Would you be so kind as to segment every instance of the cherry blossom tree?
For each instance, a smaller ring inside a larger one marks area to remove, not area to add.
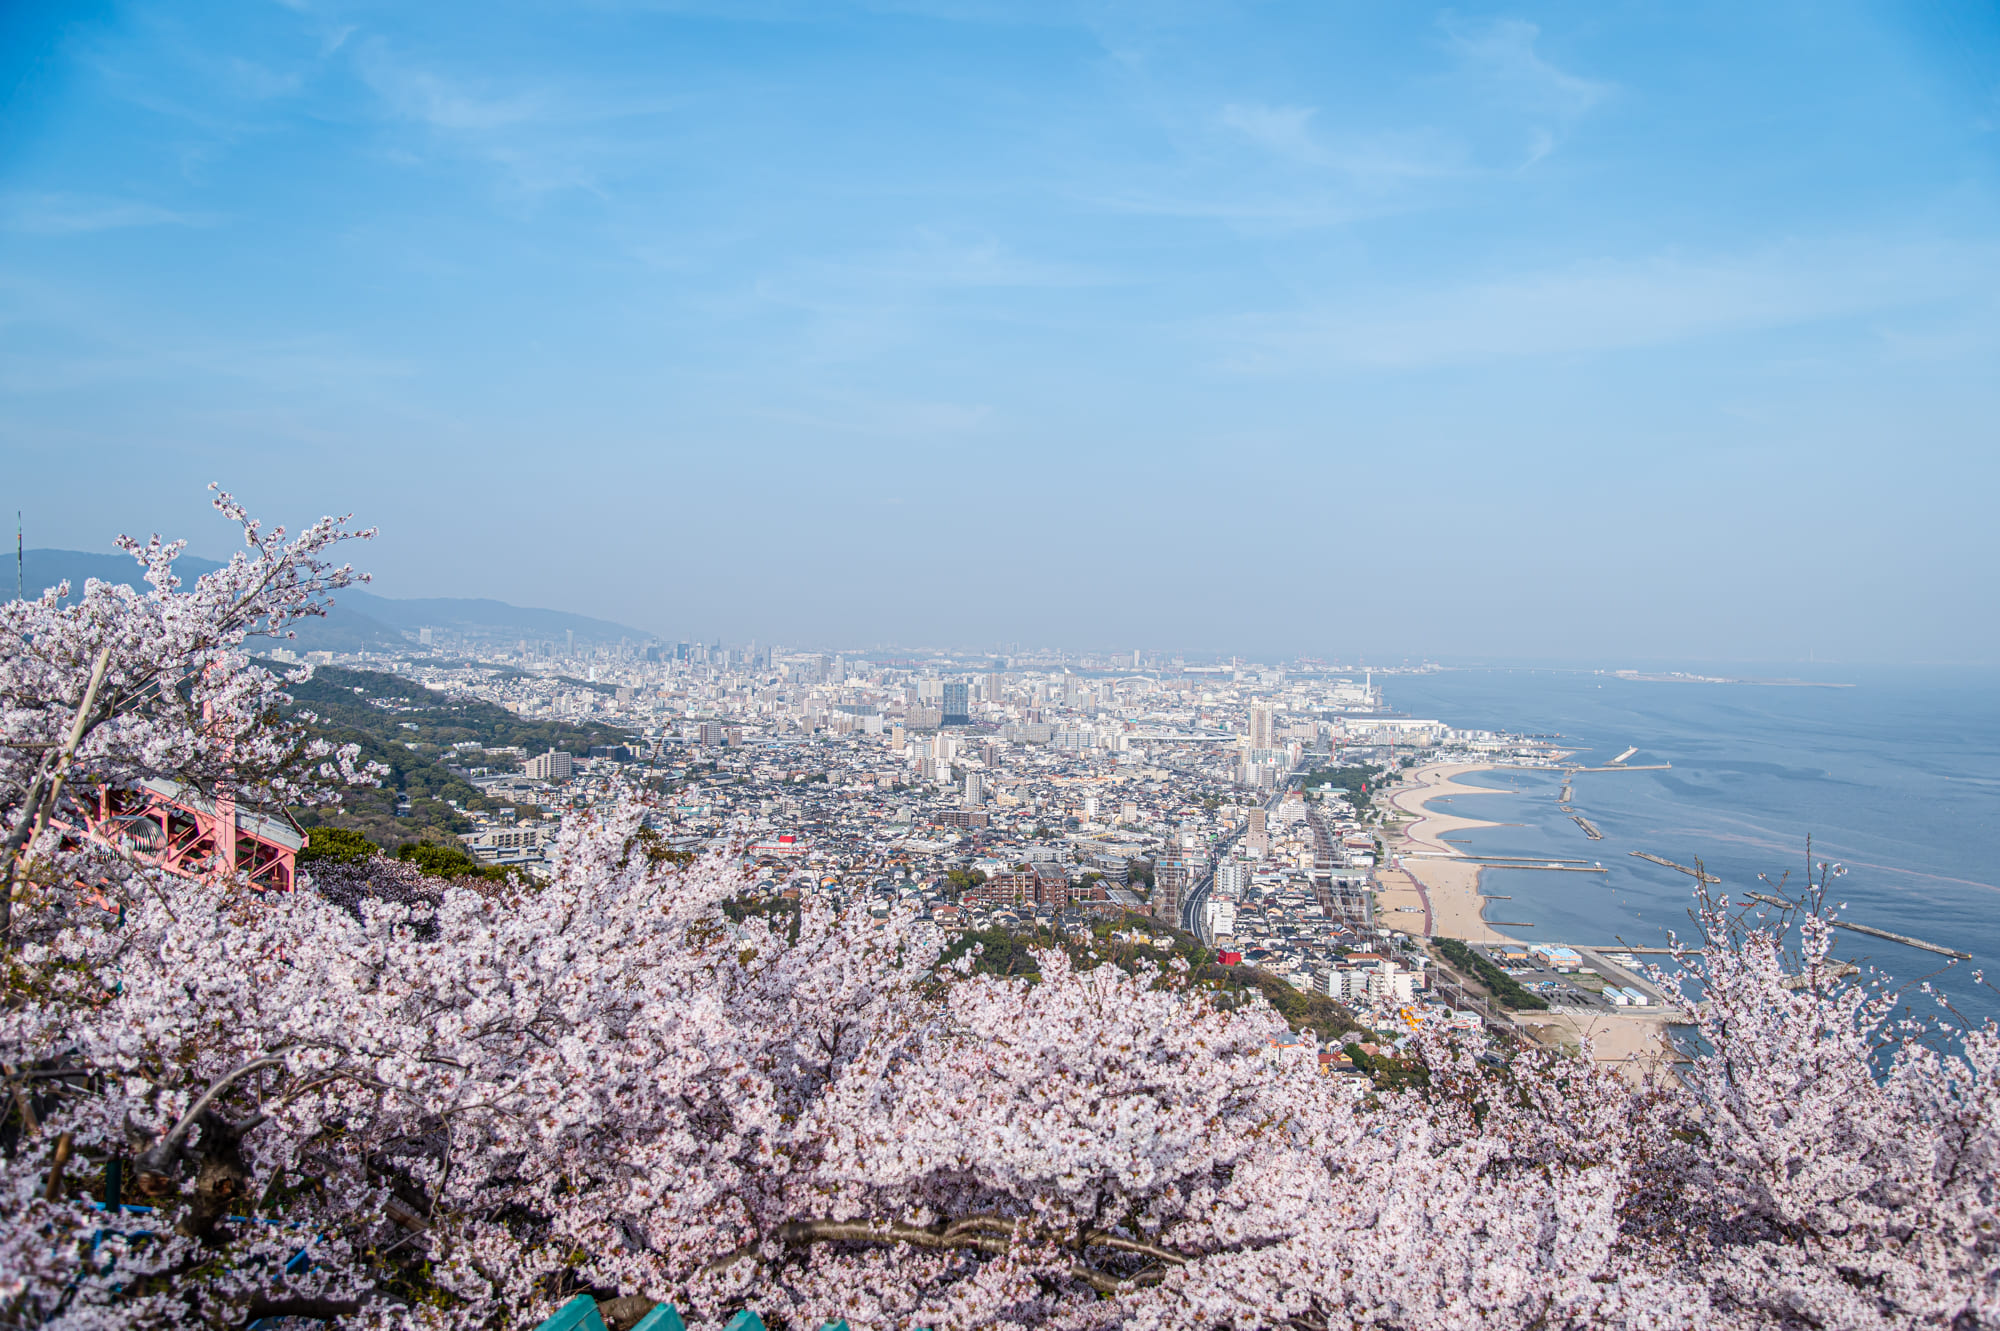
[[[1177,973],[1074,966],[1060,951],[1043,955],[1039,982],[943,974],[909,919],[803,908],[796,938],[756,915],[732,924],[719,907],[747,885],[734,861],[655,862],[638,806],[569,828],[554,881],[540,888],[445,885],[432,903],[361,898],[355,910],[311,891],[247,904],[220,883],[181,883],[135,900],[121,927],[74,928],[19,959],[34,979],[3,1028],[11,1058],[60,1055],[102,1089],[69,1099],[10,1160],[10,1270],[32,1273],[14,1296],[84,1324],[213,1323],[289,1310],[438,1325],[520,1324],[577,1288],[672,1300],[698,1320],[747,1304],[789,1326],[847,1317],[853,1326],[1595,1326],[1978,1325],[1992,1318],[1993,1035],[1975,1031],[1954,1054],[1902,1043],[1885,1073],[1879,1060],[1902,1020],[1836,979],[1820,993],[1770,963],[1772,934],[1712,935],[1698,1022],[1711,1050],[1683,1086],[1641,1088],[1557,1050],[1521,1049],[1500,1069],[1435,1031],[1420,1036],[1421,1084],[1358,1103],[1306,1061],[1270,1057],[1281,1026],[1267,1009],[1221,1011]],[[103,1221],[40,1195],[58,1130],[87,1155],[125,1150],[136,1191],[174,1217],[173,1231],[93,1277],[80,1236]]]
[[[1400,1090],[1319,1076],[1315,1049],[1260,1003],[1220,1007],[1191,973],[1040,954],[1034,979],[975,976],[908,913],[839,912],[811,899],[781,918],[730,909],[755,887],[727,850],[688,865],[666,851],[637,798],[566,824],[546,884],[424,881],[393,861],[324,869],[307,890],[251,896],[224,875],[179,876],[137,864],[113,886],[121,912],[78,911],[51,885],[21,895],[0,1013],[0,1053],[14,1106],[0,1139],[0,1323],[80,1328],[230,1326],[282,1315],[382,1327],[529,1327],[573,1293],[675,1303],[698,1326],[752,1306],[773,1326],[1146,1328],[1971,1327],[2000,1323],[2000,1242],[1995,1225],[2000,1035],[1914,1021],[1880,982],[1836,972],[1820,901],[1793,927],[1705,901],[1676,985],[1702,1049],[1680,1077],[1636,1086],[1581,1056],[1421,1028]],[[94,637],[53,599],[14,613],[35,658],[20,665],[24,746],[8,761],[10,826],[21,825],[107,643],[139,643],[103,676],[129,697],[149,640],[179,653],[155,668],[157,706],[107,714],[76,746],[67,781],[112,783],[161,770],[291,797],[343,776],[339,760],[274,725],[280,683],[249,669],[237,633],[302,612],[346,573],[312,568],[337,525],[296,550],[295,582],[238,574],[237,593],[87,594]],[[316,589],[248,618],[234,607],[267,581]],[[115,1162],[135,1214],[95,1211]]]
[[[2000,1033],[1993,1024],[1961,1025],[1946,1042],[1938,1025],[1908,1013],[1902,992],[1881,975],[1854,976],[1834,959],[1826,888],[1839,866],[1826,865],[1794,919],[1748,920],[1704,891],[1697,910],[1705,950],[1684,956],[1686,978],[1660,977],[1681,992],[1704,1047],[1689,1071],[1687,1095],[1666,1107],[1667,1149],[1648,1184],[1645,1206],[1657,1223],[1668,1216],[1720,1305],[1800,1325],[1857,1327],[1993,1325],[2000,1322]]]
[[[213,506],[240,529],[244,549],[184,591],[174,566],[186,542],[118,538],[151,590],[90,580],[73,600],[66,582],[33,599],[0,603],[0,832],[4,832],[4,886],[0,886],[0,948],[10,940],[16,889],[30,882],[36,860],[50,866],[43,879],[63,885],[116,870],[115,863],[91,869],[61,858],[65,829],[81,825],[87,812],[78,796],[161,777],[251,805],[311,804],[337,798],[338,786],[363,778],[354,768],[355,751],[310,738],[303,718],[281,719],[284,680],[250,665],[243,646],[251,636],[291,637],[296,621],[325,614],[332,593],[358,579],[352,568],[327,557],[341,543],[373,535],[330,516],[291,536],[283,527],[267,530],[228,493],[217,490]]]

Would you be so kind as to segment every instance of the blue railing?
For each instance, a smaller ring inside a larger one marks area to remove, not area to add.
[[[606,1331],[595,1299],[588,1294],[577,1295],[538,1327],[536,1331]],[[685,1324],[674,1307],[660,1302],[633,1327],[631,1331],[685,1331]],[[724,1327],[724,1331],[766,1331],[765,1325],[754,1311],[744,1310],[736,1313]],[[824,1325],[821,1331],[848,1331],[848,1324],[844,1320]]]
[[[126,1216],[149,1217],[158,1213],[155,1207],[120,1202],[120,1163],[115,1159],[110,1162],[107,1192],[111,1200],[107,1203],[82,1198],[92,1209],[121,1219]],[[130,1239],[147,1239],[153,1237],[153,1231],[146,1229],[107,1228],[94,1230],[90,1246],[94,1255],[108,1237],[114,1234]],[[283,1274],[296,1275],[311,1268],[311,1246],[320,1236],[313,1236],[282,1265]],[[286,1222],[260,1218],[231,1215],[226,1217],[230,1222],[282,1227]],[[276,1324],[284,1318],[259,1318],[249,1324],[248,1331]],[[674,1322],[662,1322],[648,1331],[683,1331],[676,1317]],[[116,1257],[108,1258],[98,1274],[109,1275],[115,1268]],[[80,1272],[69,1285],[72,1293],[82,1277]]]

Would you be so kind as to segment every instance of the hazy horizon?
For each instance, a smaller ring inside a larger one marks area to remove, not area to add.
[[[1019,643],[1261,655],[1646,664],[2000,662],[1995,422],[2000,420],[2000,15],[1962,0],[1912,12],[1857,6],[1483,6],[1387,11],[1322,5],[877,3],[400,8],[299,1],[188,14],[17,5],[0,17],[8,135],[0,150],[1,508],[22,510],[29,546],[107,552],[116,533],[178,535],[208,558],[230,553],[204,487],[218,480],[271,522],[351,510],[383,536],[354,555],[382,595],[487,597],[614,620],[672,637],[798,643]]]
[[[1980,661],[1922,660],[1894,662],[1810,652],[1800,659],[1673,656],[1512,656],[1490,653],[1411,654],[1392,650],[1282,648],[1241,643],[1217,648],[1165,641],[1119,643],[1094,640],[956,640],[809,638],[708,634],[653,628],[612,619],[607,622],[665,642],[715,642],[731,648],[758,647],[846,656],[851,660],[881,655],[1016,658],[1029,661],[1053,655],[1128,657],[1135,648],[1143,653],[1145,670],[1151,672],[1183,660],[1190,667],[1223,664],[1290,668],[1305,660],[1344,670],[1406,671],[1432,666],[1451,671],[1604,674],[1627,671],[1648,675],[1719,672],[1731,682],[1754,684],[1867,685],[1908,671],[2000,681],[2000,665]],[[31,548],[26,551],[31,567],[39,556],[80,554],[128,558],[120,551],[77,552]],[[361,587],[371,595],[414,600],[375,580]],[[519,609],[574,611],[568,606],[533,606],[492,596]],[[197,577],[207,566],[199,563],[183,571]],[[191,549],[187,553],[199,561],[213,558]],[[32,595],[36,579],[30,574],[28,589]],[[333,597],[337,608],[344,592]]]

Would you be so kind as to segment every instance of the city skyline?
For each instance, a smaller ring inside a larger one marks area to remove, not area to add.
[[[384,534],[358,557],[391,596],[482,596],[730,640],[1129,643],[1192,651],[1467,659],[1962,662],[2000,661],[1992,603],[2000,540],[1983,509],[1995,485],[2000,23],[1984,8],[1483,6],[1377,12],[1324,6],[796,5],[381,10],[318,1],[227,13],[13,7],[3,19],[9,144],[0,156],[0,433],[11,463],[0,506],[23,512],[30,545],[102,551],[112,531],[185,533],[204,556],[230,552],[203,512],[211,479],[291,523],[351,510]]]

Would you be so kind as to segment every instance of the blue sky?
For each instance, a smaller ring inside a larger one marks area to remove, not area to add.
[[[1527,9],[1347,3],[844,3],[290,4],[8,7],[0,17],[8,131],[0,140],[0,502],[26,510],[30,544],[99,548],[118,530],[179,532],[220,553],[202,486],[218,479],[277,519],[351,509],[384,531],[365,559],[388,595],[487,595],[605,615],[671,634],[837,645],[893,640],[1481,657],[1999,661],[2000,483],[2000,20],[1983,5],[1597,3]]]

